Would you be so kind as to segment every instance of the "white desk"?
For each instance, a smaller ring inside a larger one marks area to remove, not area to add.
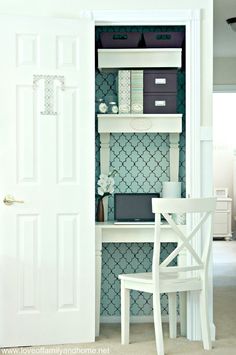
[[[100,307],[101,285],[101,276],[102,254],[102,243],[148,243],[153,242],[154,234],[154,225],[145,225],[137,224],[127,225],[115,224],[112,222],[101,222],[96,224],[95,232],[96,234],[96,336],[100,335],[99,334],[100,322]],[[178,242],[178,238],[176,234],[169,225],[163,224],[161,228],[161,242]],[[179,264],[184,264],[184,253],[180,255],[178,260]],[[178,226],[182,229],[185,229],[185,226]]]

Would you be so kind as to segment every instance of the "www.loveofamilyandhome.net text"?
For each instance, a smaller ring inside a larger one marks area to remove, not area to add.
[[[90,348],[68,347],[34,347],[20,347],[18,348],[4,348],[0,349],[0,354],[9,355],[52,355],[50,354],[57,355],[67,355],[84,354],[105,355],[110,354],[110,349],[108,348]]]

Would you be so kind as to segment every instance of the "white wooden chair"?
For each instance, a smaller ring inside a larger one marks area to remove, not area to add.
[[[152,273],[123,274],[118,276],[121,281],[121,340],[122,344],[129,344],[129,336],[130,290],[136,290],[145,292],[149,292],[153,294],[153,308],[157,355],[164,355],[164,350],[162,326],[161,315],[160,294],[167,293],[169,300],[169,311],[170,337],[176,337],[176,292],[200,291],[199,304],[203,345],[206,350],[211,349],[211,341],[209,320],[208,313],[208,302],[207,298],[208,286],[208,272],[209,258],[211,246],[213,221],[212,221],[216,203],[216,198],[180,199],[152,199],[152,209],[155,215],[154,249],[152,267]],[[173,252],[160,264],[160,241],[161,213],[169,225],[177,234],[179,238],[179,243]],[[192,214],[195,216],[191,220],[196,222],[190,232],[183,231],[183,227],[176,224],[173,219],[171,214],[185,214],[187,218],[188,214]],[[185,249],[189,255],[189,263],[184,266],[172,266],[168,265]],[[204,231],[204,244],[201,248],[202,252],[197,251],[192,243],[193,237],[199,235],[200,230]]]

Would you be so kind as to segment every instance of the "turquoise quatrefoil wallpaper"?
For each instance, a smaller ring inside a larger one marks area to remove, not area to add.
[[[135,134],[122,134],[111,134],[110,149],[111,149],[110,164],[110,168],[119,171],[115,177],[115,192],[161,192],[162,188],[162,182],[169,181],[170,168],[169,163],[169,138],[168,134],[147,134],[143,133]],[[121,273],[143,272],[151,270],[152,254],[153,243],[109,243],[103,244],[102,257],[102,278],[101,301],[101,316],[120,316],[120,283],[117,276]],[[177,112],[183,114],[183,131],[180,136],[180,160],[179,179],[182,183],[182,195],[185,196],[185,72],[182,68],[177,74],[178,82],[177,105]],[[117,73],[100,72],[96,69],[96,99],[102,98],[108,101],[117,100],[117,90],[116,85]],[[152,296],[147,293],[142,293],[135,291],[131,291],[131,314],[139,316],[152,314]],[[130,26],[126,27],[104,26],[100,26],[96,28],[96,44],[98,44],[100,33],[106,31],[137,31],[141,32],[148,31],[184,31],[184,27],[180,26],[176,27]],[[97,131],[97,118],[96,121],[96,183],[100,173],[100,163],[99,148],[100,146],[99,135]],[[109,203],[108,220],[114,220],[114,203],[113,196],[109,196]],[[163,259],[176,246],[173,244],[163,244],[162,255]],[[162,311],[163,315],[168,314],[167,303],[167,296],[162,294]]]

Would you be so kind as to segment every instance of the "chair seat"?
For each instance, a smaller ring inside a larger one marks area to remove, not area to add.
[[[192,277],[186,278],[186,276],[181,276],[181,273],[166,272],[160,275],[160,293],[174,292],[178,291],[195,290],[199,290],[202,288],[202,284],[201,279],[196,277]],[[125,280],[126,288],[130,288],[142,291],[153,292],[153,286],[154,284],[152,279],[152,275],[151,271],[146,273],[142,273],[124,274],[119,275],[119,280]]]
[[[153,282],[152,279],[152,274],[151,272],[148,272],[144,273],[140,273],[126,274],[122,274],[117,277],[121,280],[130,280],[140,282],[147,283],[149,284]]]

